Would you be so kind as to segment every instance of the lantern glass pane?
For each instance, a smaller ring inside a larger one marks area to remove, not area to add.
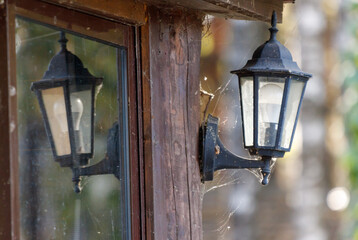
[[[271,147],[275,146],[278,126],[281,108],[284,89],[285,82],[285,78],[273,77],[258,77],[259,81],[258,116],[258,146],[264,146]]]
[[[289,148],[291,143],[292,136],[296,120],[296,117],[298,113],[298,109],[303,91],[305,83],[305,82],[293,79],[292,78],[288,92],[286,111],[285,114],[283,128],[281,143],[281,147],[285,148]]]
[[[75,137],[76,147],[77,153],[91,153],[92,146],[92,142],[91,140],[93,132],[92,131],[92,121],[91,117],[92,101],[92,89],[76,92],[71,92],[70,94],[71,108],[73,124]]]
[[[64,91],[63,87],[54,88],[42,90],[43,102],[44,102],[45,108],[53,139],[56,150],[57,155],[60,156],[71,154],[71,150],[69,136],[67,117],[66,112],[66,108],[64,96]]]
[[[253,88],[253,77],[241,77],[240,80],[240,89],[241,93],[240,94],[242,105],[242,115],[244,130],[243,128],[245,146],[253,146],[253,134],[254,116],[253,111],[254,107]]]

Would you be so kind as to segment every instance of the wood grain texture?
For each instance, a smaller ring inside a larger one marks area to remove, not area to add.
[[[198,240],[202,238],[201,227],[200,170],[199,172],[198,153],[200,116],[199,103],[199,67],[201,40],[202,20],[200,16],[183,11],[163,12],[152,6],[149,11],[149,33],[150,87],[150,91],[151,129],[151,159],[145,159],[146,162],[150,161],[151,165],[146,168],[146,174],[149,180],[146,184],[153,185],[145,189],[153,194],[147,193],[149,207],[151,223],[147,227],[147,232],[151,231],[150,239],[181,239],[186,240],[193,239]],[[144,123],[149,124],[147,118]],[[150,137],[145,133],[145,138]],[[148,125],[143,128],[148,129]]]
[[[122,22],[127,22],[131,24],[136,24],[141,25],[145,23],[146,5],[135,0],[42,0],[42,1],[51,3],[82,11],[93,14],[98,15],[115,20],[119,20]]]
[[[10,96],[8,96],[9,115],[9,125],[5,126],[9,132],[10,168],[11,199],[11,228],[12,240],[20,240],[20,199],[19,172],[18,149],[18,138],[17,113],[16,72],[16,64],[15,27],[15,15],[14,8],[15,8],[13,0],[7,0],[7,45],[8,67],[8,74],[7,78],[8,82],[7,89],[13,89],[16,91]]]
[[[154,208],[153,197],[154,193],[153,184],[153,175],[152,152],[152,126],[151,122],[152,118],[151,109],[151,92],[150,69],[150,64],[149,60],[150,56],[149,39],[149,25],[147,24],[140,28],[140,32],[141,36],[140,41],[141,51],[141,75],[142,97],[142,116],[143,122],[142,126],[143,130],[143,152],[144,174],[144,179],[145,213],[145,235],[142,235],[143,239],[150,240],[154,239],[154,213],[153,215]]]
[[[197,11],[201,13],[209,14],[221,17],[237,19],[258,20],[263,21],[270,22],[272,11],[276,10],[279,23],[282,19],[283,4],[283,0],[215,0],[147,0],[141,0],[146,3],[146,4],[162,8],[171,9],[180,8],[185,9],[189,9]]]
[[[138,163],[139,185],[140,193],[139,191],[140,207],[139,211],[140,223],[140,234],[141,238],[139,239],[145,240],[146,231],[145,198],[145,187],[144,154],[143,119],[143,108],[142,103],[143,105],[142,86],[142,74],[141,51],[141,27],[135,27],[135,47],[136,53],[135,51],[136,57],[136,80],[137,102],[137,115],[138,129],[137,133],[138,137]]]
[[[129,136],[130,166],[130,178],[131,222],[131,232],[132,240],[138,240],[142,239],[141,236],[141,198],[140,171],[139,142],[142,140],[139,138],[138,117],[139,112],[138,108],[141,104],[137,101],[138,97],[137,89],[136,66],[136,55],[134,43],[135,43],[135,31],[134,27],[128,27],[128,41],[127,49],[128,59],[128,82],[127,80],[128,88],[128,110]]]
[[[61,7],[41,1],[35,0],[11,0],[15,2],[14,7],[15,14],[42,23],[52,26],[52,27],[65,29],[68,31],[88,37],[102,40],[111,43],[119,45],[128,45],[127,39],[128,39],[126,28],[126,25],[116,22],[111,21],[88,14],[66,8],[67,7]]]
[[[0,154],[1,158],[0,165],[0,204],[1,208],[0,221],[0,239],[11,239],[11,200],[10,177],[10,173],[9,128],[9,121],[8,117],[1,117],[0,120],[1,131],[0,132]],[[0,116],[9,116],[8,91],[8,70],[7,47],[7,25],[6,20],[7,14],[5,4],[0,5],[0,71]]]

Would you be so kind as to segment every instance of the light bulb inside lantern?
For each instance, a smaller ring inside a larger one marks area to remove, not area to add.
[[[259,111],[260,129],[264,129],[260,132],[259,140],[261,145],[270,146],[274,146],[275,142],[281,107],[283,93],[283,89],[279,86],[275,84],[267,84],[260,88],[259,93],[260,91],[259,98]]]
[[[61,98],[54,103],[53,109],[54,113],[54,114],[60,126],[61,130],[63,133],[68,132],[67,120],[66,107],[64,102]],[[83,112],[83,104],[82,102],[79,98],[72,96],[70,98],[72,115],[73,121],[74,126],[73,126],[75,131],[79,131],[80,126],[80,122]]]

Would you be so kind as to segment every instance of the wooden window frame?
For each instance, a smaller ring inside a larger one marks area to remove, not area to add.
[[[127,89],[128,93],[128,108],[130,172],[130,195],[131,227],[132,239],[136,240],[143,239],[141,235],[144,233],[144,207],[142,185],[143,187],[143,174],[140,170],[144,164],[140,154],[141,140],[141,133],[139,126],[141,122],[141,98],[140,93],[141,83],[140,79],[139,48],[138,27],[126,23],[95,14],[65,7],[37,0],[8,0],[2,7],[0,4],[0,29],[3,34],[0,38],[0,42],[8,44],[1,44],[1,53],[8,53],[0,55],[0,114],[10,117],[0,119],[1,126],[5,126],[4,133],[0,139],[0,153],[5,160],[0,162],[0,183],[4,186],[1,192],[2,196],[0,203],[7,208],[2,213],[0,219],[0,232],[5,239],[20,240],[19,170],[18,157],[18,138],[16,125],[17,121],[17,97],[12,91],[16,85],[15,20],[16,16],[25,17],[52,27],[62,29],[90,39],[97,39],[112,44],[126,47],[128,51],[127,69],[128,73]],[[120,37],[115,30],[121,29],[125,34]]]

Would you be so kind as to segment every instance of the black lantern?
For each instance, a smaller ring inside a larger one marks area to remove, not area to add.
[[[203,161],[203,180],[212,180],[214,171],[219,169],[228,168],[261,168],[263,176],[262,184],[267,184],[270,171],[270,163],[273,158],[283,157],[286,151],[290,151],[291,145],[306,84],[311,75],[303,72],[292,59],[290,52],[275,38],[278,31],[276,27],[276,13],[273,12],[270,31],[271,35],[269,40],[256,49],[251,60],[249,60],[243,68],[230,72],[237,74],[239,78],[239,85],[244,144],[245,148],[248,149],[250,154],[259,157],[261,161],[246,160],[238,157],[230,153],[222,144],[217,134],[217,119],[210,116],[204,130]],[[217,148],[213,155],[207,151],[212,147]],[[211,142],[215,142],[212,146]]]
[[[117,175],[116,167],[119,167],[118,158],[116,154],[117,148],[112,146],[116,141],[115,136],[118,136],[118,127],[117,125],[111,130],[108,142],[111,152],[107,153],[111,158],[106,157],[103,161],[93,166],[83,168],[93,156],[94,150],[94,128],[95,102],[96,96],[102,85],[103,79],[95,77],[84,67],[82,62],[78,57],[67,50],[66,46],[67,40],[63,31],[59,42],[61,45],[61,49],[52,59],[46,72],[41,80],[32,83],[31,88],[36,94],[38,99],[49,141],[52,148],[54,159],[60,163],[61,167],[69,167],[73,169],[73,180],[75,183],[75,192],[80,192],[80,176],[112,173]]]

